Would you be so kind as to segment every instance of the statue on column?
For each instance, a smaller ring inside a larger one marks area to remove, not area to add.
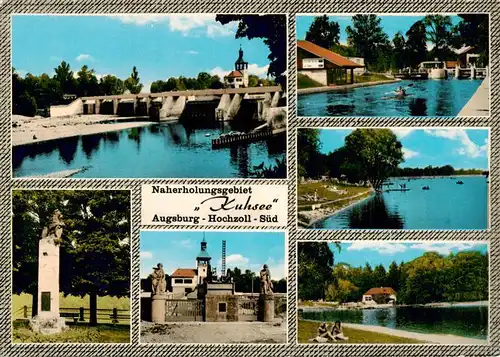
[[[166,290],[166,283],[165,274],[163,269],[163,265],[159,262],[156,267],[153,267],[153,272],[150,276],[152,280],[152,295],[156,295],[158,294],[162,295],[165,294]]]
[[[261,289],[260,293],[266,295],[271,295],[273,294],[272,287],[273,289],[273,284],[272,284],[270,271],[267,265],[265,264],[264,264],[262,269],[260,272],[261,285]]]
[[[63,228],[65,224],[62,219],[63,217],[62,213],[57,209],[56,209],[53,214],[51,220],[49,224],[43,228],[42,233],[42,239],[50,238],[55,239],[61,239],[62,236]]]

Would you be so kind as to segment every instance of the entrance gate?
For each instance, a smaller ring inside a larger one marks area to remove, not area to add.
[[[204,305],[203,300],[197,299],[190,300],[172,299],[165,300],[166,305],[165,316],[165,321],[204,321]]]

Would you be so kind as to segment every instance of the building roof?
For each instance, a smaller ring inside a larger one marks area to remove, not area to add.
[[[372,288],[367,291],[364,295],[395,295],[396,293],[394,289],[390,287],[382,287],[378,288]]]
[[[326,60],[339,67],[346,68],[363,68],[364,66],[359,64],[331,51],[317,45],[311,42],[304,40],[297,40],[297,47],[302,49],[314,55],[325,59]]]
[[[225,77],[230,78],[241,77],[244,75],[239,71],[234,70],[232,71]]]
[[[458,55],[464,54],[469,52],[474,48],[471,46],[465,46],[463,47],[455,50],[455,53]]]
[[[243,51],[241,47],[241,45],[239,51],[239,56],[235,63],[236,64],[247,64],[247,63],[243,58]]]
[[[193,278],[197,275],[197,271],[196,269],[186,268],[177,268],[172,275],[172,277],[186,277]]]

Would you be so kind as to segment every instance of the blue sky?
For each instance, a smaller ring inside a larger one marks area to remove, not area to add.
[[[415,14],[403,15],[405,16],[397,15],[390,15],[392,16],[385,15],[379,16],[381,19],[381,24],[384,31],[389,36],[389,40],[392,40],[395,34],[400,30],[405,35],[409,28],[416,22],[423,19],[424,15]],[[307,32],[315,17],[316,16],[298,16],[296,21],[297,25],[296,35],[299,40],[304,40]],[[345,30],[348,25],[352,26],[351,16],[340,16],[337,15],[333,16],[329,16],[329,19],[337,22],[340,26],[340,43],[345,44],[347,43],[347,35]],[[453,14],[448,14],[451,16],[453,24],[457,24],[461,18]]]
[[[215,21],[215,15],[195,14],[191,15],[137,15],[115,16],[70,16],[16,15],[12,17],[12,64],[22,76],[29,72],[36,75],[43,73],[54,74],[54,69],[64,60],[70,63],[72,69],[75,73],[85,64],[94,69],[98,76],[112,74],[124,79],[130,76],[133,65],[137,66],[141,80],[148,92],[152,81],[180,76],[192,77],[203,71],[222,76],[227,75],[234,67],[240,45],[244,51],[244,58],[249,64],[249,72],[265,78],[267,74],[269,50],[261,39],[234,39],[238,22],[233,22],[223,25]]]
[[[258,273],[264,263],[269,266],[273,279],[280,279],[287,276],[285,256],[285,232],[254,232],[222,231],[141,231],[140,242],[141,277],[147,277],[152,271],[152,267],[161,261],[167,274],[171,274],[178,268],[196,268],[196,257],[200,251],[200,244],[204,235],[207,242],[207,250],[212,258],[212,267],[217,266],[217,273],[221,272],[221,254],[222,240],[226,240],[226,266],[231,269],[236,266],[243,271],[247,269]]]
[[[403,150],[405,157],[405,162],[400,165],[402,167],[416,167],[452,165],[455,169],[466,168],[488,169],[489,146],[488,143],[488,129],[482,129],[445,128],[429,129],[396,128],[390,129],[397,135],[403,146]],[[344,145],[345,137],[354,129],[320,129],[320,135],[321,147],[320,151],[327,154]]]
[[[402,243],[396,242],[372,241],[357,241],[359,242],[341,243],[341,248],[340,253],[333,243],[329,243],[330,249],[334,252],[335,264],[340,263],[347,263],[355,267],[363,266],[368,262],[373,268],[377,265],[382,264],[387,270],[392,261],[396,261],[398,265],[403,261],[408,262],[420,256],[429,251],[434,251],[445,256],[451,253],[456,253],[462,251],[479,251],[484,253],[488,251],[488,247],[486,243],[482,242],[406,242]]]

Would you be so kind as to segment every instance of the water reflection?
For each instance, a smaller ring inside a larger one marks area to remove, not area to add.
[[[355,229],[401,229],[404,225],[404,219],[399,215],[397,211],[393,212],[389,211],[384,199],[383,194],[375,194],[373,198],[367,200],[365,204],[361,204],[356,206],[351,210],[348,211],[348,215],[349,227]]]

